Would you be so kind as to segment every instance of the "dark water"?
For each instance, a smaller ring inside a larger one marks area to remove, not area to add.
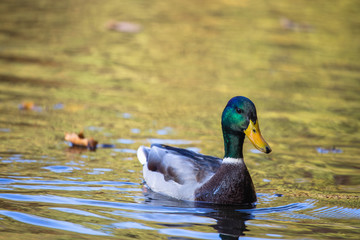
[[[0,239],[161,239],[292,239],[359,239],[360,231],[360,149],[360,34],[359,1],[316,2],[260,1],[161,1],[5,1],[0,4]],[[274,151],[269,155],[259,154],[249,142],[245,143],[244,156],[258,194],[258,203],[255,209],[191,203],[170,199],[152,192],[143,187],[142,169],[136,157],[136,149],[141,145],[164,143],[220,157],[224,154],[219,117],[227,100],[236,95],[245,95],[255,102],[263,135]],[[97,151],[74,148],[64,141],[65,132],[80,132],[100,142]]]

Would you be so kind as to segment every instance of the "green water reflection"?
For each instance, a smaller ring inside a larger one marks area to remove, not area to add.
[[[219,115],[229,98],[238,95],[247,96],[256,103],[263,135],[274,150],[270,156],[255,153],[248,141],[245,145],[245,158],[258,193],[283,194],[285,201],[298,202],[307,199],[316,199],[319,206],[339,206],[359,209],[360,176],[360,133],[360,33],[359,1],[337,1],[330,3],[326,1],[237,1],[233,0],[213,1],[50,1],[46,0],[32,1],[2,0],[0,4],[0,144],[1,175],[4,179],[13,176],[58,180],[81,179],[85,181],[128,181],[135,184],[142,183],[141,168],[133,151],[141,144],[149,144],[148,139],[186,140],[184,147],[198,148],[203,153],[222,157],[223,146]],[[102,143],[116,144],[116,149],[99,149],[95,152],[72,152],[63,141],[64,132],[77,132],[82,130]],[[100,189],[94,193],[86,193],[88,198],[110,201],[134,201],[134,196],[142,199],[142,191],[118,196]],[[82,197],[84,193],[80,191],[58,192],[54,189],[38,188],[33,191],[18,189],[7,192],[42,194],[55,194],[67,197]],[[35,210],[20,204],[3,203],[2,208],[35,214],[43,211],[43,217],[51,217],[46,208],[39,206]],[[356,238],[355,223],[346,221],[350,229],[346,239]],[[32,110],[20,110],[19,105],[25,102],[32,102],[38,107]],[[322,236],[337,238],[341,234],[326,227]],[[288,235],[281,233],[284,238],[296,237],[297,226],[291,226]],[[21,224],[14,226],[5,221],[4,226],[16,232],[25,226]],[[329,149],[340,149],[340,153],[322,153],[318,148]],[[68,166],[70,171],[52,171],[53,166]],[[22,234],[34,237],[29,224]],[[108,29],[115,22],[123,22],[120,29]],[[134,230],[138,237],[146,237],[146,230]],[[255,229],[249,236],[262,237]],[[7,235],[12,237],[21,236],[8,231]],[[71,221],[76,223],[82,220],[78,218]],[[18,160],[35,160],[26,163]],[[268,206],[264,200],[262,206]]]

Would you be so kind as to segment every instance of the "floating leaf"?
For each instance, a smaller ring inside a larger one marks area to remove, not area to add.
[[[85,147],[88,148],[93,151],[96,150],[96,149],[98,142],[92,138],[85,138],[85,137],[82,131],[78,134],[74,133],[65,133],[65,140],[70,142],[75,146]]]
[[[33,103],[35,102],[30,101],[26,101],[24,102],[19,105],[19,109],[22,110],[28,110],[40,112],[42,111],[42,108],[39,106],[37,106]]]

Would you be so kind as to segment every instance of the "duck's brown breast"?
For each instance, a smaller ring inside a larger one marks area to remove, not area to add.
[[[219,169],[213,177],[207,182],[195,191],[195,200],[198,201],[210,202],[220,204],[249,204],[253,203],[257,201],[256,195],[251,177],[245,165],[242,161],[241,163],[223,163]]]

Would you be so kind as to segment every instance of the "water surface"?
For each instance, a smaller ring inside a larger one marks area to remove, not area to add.
[[[0,6],[0,238],[9,239],[111,239],[272,239],[359,239],[360,149],[360,72],[359,1],[316,2],[300,1],[206,1],[121,1],[24,1],[2,0]],[[257,207],[253,209],[176,201],[144,189],[141,167],[136,157],[136,149],[141,145],[164,143],[219,157],[223,155],[220,115],[227,101],[235,95],[246,95],[256,103],[262,133],[274,151],[269,155],[259,154],[247,140],[244,147],[245,161],[252,176],[258,195]],[[72,147],[64,139],[64,132],[80,132],[100,142],[96,152]]]

